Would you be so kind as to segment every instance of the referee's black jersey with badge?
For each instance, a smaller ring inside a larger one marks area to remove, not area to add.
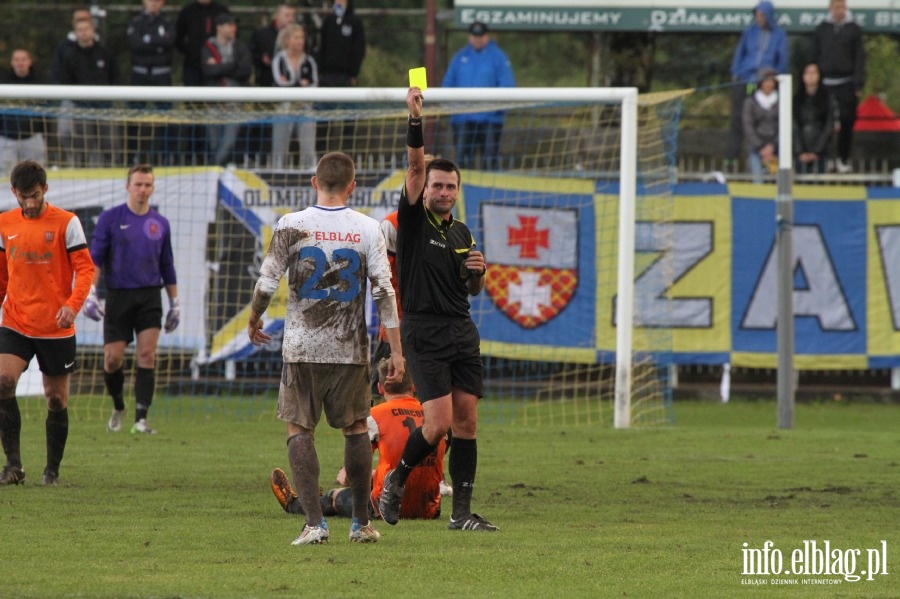
[[[444,220],[425,209],[422,196],[414,206],[409,204],[405,185],[399,203],[397,241],[397,260],[402,314],[407,315],[423,314],[467,317],[469,313],[469,299],[466,270],[463,264],[469,250],[475,248],[474,238],[465,224],[455,219]]]

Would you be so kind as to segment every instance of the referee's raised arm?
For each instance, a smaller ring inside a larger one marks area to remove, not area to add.
[[[406,101],[409,113],[407,135],[408,169],[405,182],[407,197],[410,204],[418,203],[424,189],[426,179],[424,141],[422,115],[423,93],[419,87],[410,87],[407,94]]]

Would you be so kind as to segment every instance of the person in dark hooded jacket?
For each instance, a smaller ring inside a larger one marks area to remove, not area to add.
[[[320,41],[317,56],[320,87],[355,87],[358,83],[358,79],[366,49],[365,33],[362,21],[354,12],[352,0],[334,0],[332,12],[323,22],[320,33]],[[322,153],[332,149],[339,149],[348,153],[354,153],[355,124],[351,119],[338,123],[320,122],[317,128],[317,152]],[[336,106],[326,103],[316,105],[320,109],[330,109]]]

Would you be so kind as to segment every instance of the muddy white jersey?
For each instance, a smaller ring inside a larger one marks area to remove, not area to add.
[[[268,252],[261,267],[254,296],[275,298],[280,280],[287,273],[288,293],[282,351],[285,362],[369,364],[369,340],[365,315],[367,281],[372,283],[372,295],[382,320],[389,328],[399,326],[384,239],[376,220],[346,207],[334,208],[313,206],[284,216],[276,224]]]

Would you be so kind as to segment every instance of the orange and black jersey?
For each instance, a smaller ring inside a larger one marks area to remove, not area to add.
[[[94,273],[94,264],[91,259],[82,225],[73,213],[48,204],[43,214],[34,219],[25,218],[21,209],[13,209],[0,215],[0,301],[2,305],[2,326],[10,328],[26,336],[36,338],[56,338],[69,337],[75,334],[74,325],[64,329],[58,328],[56,314],[63,305],[67,305],[77,314],[89,292]]]
[[[372,408],[368,422],[369,435],[379,455],[372,481],[373,490],[371,496],[374,505],[378,505],[386,474],[398,465],[410,434],[424,423],[423,407],[414,397],[406,396],[391,399]],[[433,452],[414,468],[406,483],[400,514],[403,519],[433,519],[440,515],[440,484],[443,479],[443,465],[447,442],[442,439]]]
[[[421,197],[415,204],[410,205],[407,196],[405,185],[399,203],[397,241],[397,260],[402,313],[410,315],[420,314],[469,317],[468,271],[463,264],[469,251],[475,248],[474,238],[465,224],[455,219],[444,220],[427,210]]]

